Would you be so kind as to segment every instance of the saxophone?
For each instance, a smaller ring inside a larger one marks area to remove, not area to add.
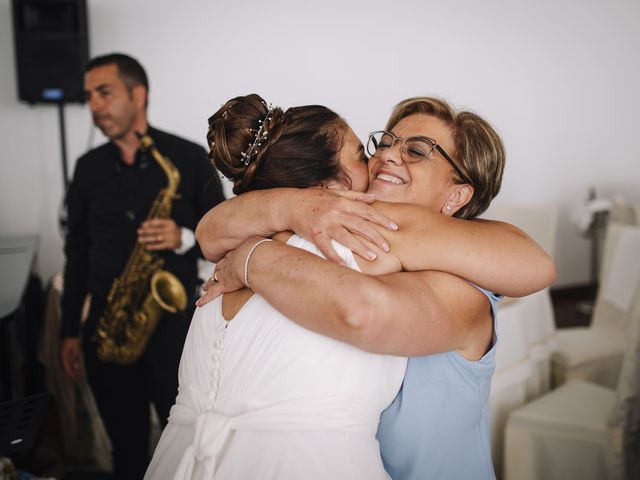
[[[136,243],[122,274],[114,280],[107,298],[107,305],[99,320],[94,339],[98,344],[97,352],[99,359],[125,365],[135,362],[143,353],[150,337],[154,331],[160,318],[165,311],[173,313],[184,310],[187,304],[187,296],[184,286],[174,274],[161,269],[165,261],[157,253],[147,250],[141,243]],[[180,173],[172,162],[155,148],[151,136],[138,134],[140,141],[140,148],[149,150],[168,178],[168,185],[159,192],[146,219],[169,218],[173,199],[178,197],[176,192],[180,181]]]

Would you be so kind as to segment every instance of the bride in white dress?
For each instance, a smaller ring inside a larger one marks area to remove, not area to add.
[[[179,393],[144,479],[387,479],[375,436],[380,414],[394,399],[402,383],[407,358],[372,354],[309,331],[288,320],[261,297],[246,289],[216,299],[195,312],[184,348],[179,371]],[[363,190],[367,185],[366,157],[361,144],[342,118],[324,107],[314,106],[293,108],[286,111],[270,108],[257,94],[230,100],[210,120],[209,140],[214,163],[221,172],[234,181],[234,192],[275,187],[335,186]],[[350,267],[360,270],[351,251],[336,244],[338,252]],[[318,253],[312,244],[294,234],[287,243]],[[400,270],[397,262],[378,262],[377,272]]]

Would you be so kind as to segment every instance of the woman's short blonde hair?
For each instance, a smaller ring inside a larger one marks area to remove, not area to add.
[[[505,162],[505,152],[502,140],[490,124],[476,114],[468,111],[456,111],[444,100],[433,97],[414,97],[402,101],[395,107],[385,129],[390,130],[402,119],[414,114],[422,114],[435,117],[443,121],[451,131],[455,150],[451,152],[447,152],[467,178],[458,178],[459,183],[470,183],[474,189],[473,197],[466,205],[456,212],[455,216],[462,218],[474,218],[486,210],[493,199],[499,192],[501,185]]]

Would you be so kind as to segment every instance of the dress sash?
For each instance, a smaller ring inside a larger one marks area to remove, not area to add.
[[[299,398],[282,401],[235,415],[224,414],[225,406],[242,404],[237,397],[223,397],[216,399],[214,408],[205,408],[210,401],[194,388],[181,386],[175,405],[171,409],[169,422],[186,425],[194,425],[195,431],[193,442],[185,451],[174,476],[174,480],[192,479],[202,480],[214,478],[217,461],[232,431],[245,430],[259,430],[283,432],[322,430],[361,432],[374,436],[379,419],[377,410],[366,404],[354,402],[353,395],[346,394],[320,398],[316,396]]]

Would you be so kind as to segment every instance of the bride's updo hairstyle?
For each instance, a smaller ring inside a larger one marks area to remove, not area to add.
[[[325,182],[336,181],[350,188],[351,184],[349,177],[340,167],[339,156],[347,126],[341,117],[326,107],[314,105],[290,108],[285,111],[277,107],[270,108],[257,93],[228,100],[210,119],[207,138],[210,151],[209,156],[216,168],[225,176],[234,182],[233,193],[238,194],[252,190],[286,187],[302,188],[320,186]]]

